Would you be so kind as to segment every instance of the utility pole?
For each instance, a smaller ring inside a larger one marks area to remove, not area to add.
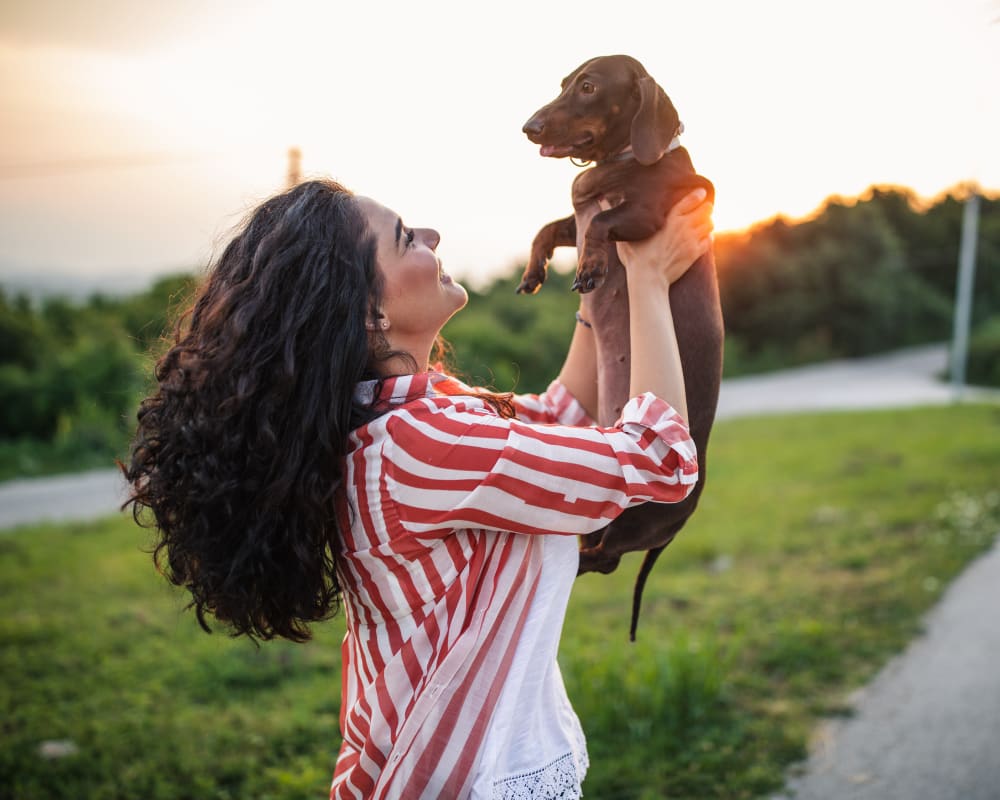
[[[291,189],[300,183],[302,179],[301,170],[301,150],[297,147],[291,147],[288,151],[288,169],[286,179],[286,188]]]
[[[965,385],[968,343],[971,320],[972,293],[974,280],[980,201],[978,187],[970,186],[964,208],[958,270],[950,370],[954,399],[958,402],[962,397]]]

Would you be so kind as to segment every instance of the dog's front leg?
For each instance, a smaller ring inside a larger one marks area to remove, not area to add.
[[[516,293],[535,294],[546,278],[546,268],[553,255],[555,248],[562,246],[575,246],[577,242],[577,228],[575,215],[549,223],[541,228],[534,238],[528,262]]]
[[[614,241],[639,241],[653,235],[662,223],[662,215],[658,218],[656,214],[641,206],[627,201],[596,214],[587,228],[576,277],[573,288],[585,293],[601,286],[609,275],[612,260],[616,261]]]

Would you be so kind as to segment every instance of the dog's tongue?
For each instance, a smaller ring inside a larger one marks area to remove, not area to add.
[[[561,147],[554,145],[542,145],[540,148],[540,155],[544,157],[563,157],[570,154],[572,151],[572,147]]]

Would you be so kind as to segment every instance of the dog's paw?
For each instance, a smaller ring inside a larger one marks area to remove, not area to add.
[[[516,291],[517,294],[533,294],[537,293],[545,279],[545,272],[537,270],[526,270]]]
[[[541,283],[524,277],[516,290],[516,294],[529,294],[529,295],[537,293],[541,286]]]
[[[582,268],[577,272],[571,288],[573,291],[577,291],[582,294],[588,293],[601,287],[607,278],[606,267],[594,269]]]
[[[607,255],[603,248],[587,248],[580,260],[573,284],[571,289],[582,294],[590,292],[601,287],[606,280],[608,264]]]
[[[578,576],[590,572],[595,572],[606,574],[613,572],[619,564],[621,556],[606,554],[600,546],[592,548],[584,548],[580,550],[579,555]]]
[[[522,276],[521,282],[516,291],[519,294],[533,294],[537,292],[546,279],[548,259],[543,253],[539,253],[533,248],[532,252],[527,265]]]
[[[582,294],[588,293],[600,287],[604,282],[604,276],[587,276],[585,275],[576,277],[571,287],[571,291],[576,291]]]

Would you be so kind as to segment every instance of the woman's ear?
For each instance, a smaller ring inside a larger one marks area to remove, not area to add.
[[[384,331],[389,329],[390,323],[388,319],[381,313],[376,313],[366,320],[366,330],[373,331],[379,330]]]
[[[631,129],[631,147],[636,158],[642,165],[649,165],[657,162],[667,150],[679,127],[679,116],[670,99],[653,78],[646,76],[638,79],[640,98],[639,108],[633,119]]]

